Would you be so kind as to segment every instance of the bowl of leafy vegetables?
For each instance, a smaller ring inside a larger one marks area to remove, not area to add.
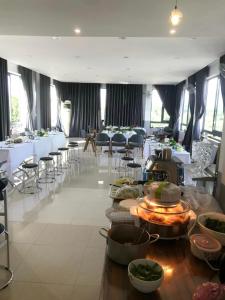
[[[221,213],[213,212],[207,212],[209,213],[204,213],[198,216],[198,217],[197,221],[199,226],[202,233],[207,234],[215,238],[224,246],[225,246],[225,215]]]
[[[133,286],[135,288],[141,292],[144,293],[149,293],[154,291],[158,288],[159,288],[163,280],[164,274],[163,268],[156,262],[152,260],[146,259],[138,259],[131,261],[129,265],[128,266],[128,274],[130,282]]]

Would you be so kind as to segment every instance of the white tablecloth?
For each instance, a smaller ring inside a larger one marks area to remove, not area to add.
[[[149,140],[147,139],[144,146],[144,158],[147,159],[150,155],[154,155],[155,153],[155,149],[159,147],[160,143],[159,143],[155,141]],[[181,151],[172,150],[172,157],[176,157],[181,160],[184,164],[190,164],[191,162],[190,153],[186,151],[185,150]]]
[[[26,143],[17,144],[13,144],[12,147],[8,147],[4,142],[0,142],[0,162],[7,160],[7,163],[2,168],[7,171],[7,175],[12,179],[12,174],[20,165],[24,160],[32,156],[36,162],[43,156],[48,156],[48,153],[52,151],[57,151],[59,147],[63,147],[66,143],[66,139],[64,133],[57,133],[55,134],[50,134],[46,137],[39,137]]]
[[[122,133],[126,139],[128,143],[128,139],[133,135],[137,133],[134,131],[127,131],[123,133]],[[116,133],[111,131],[105,130],[103,130],[102,133],[106,133],[110,138],[111,139],[115,134]]]
[[[20,144],[15,144],[10,147],[6,147],[8,146],[4,144],[4,148],[0,148],[0,162],[6,160],[7,162],[3,167],[2,169],[6,170],[8,175],[11,180],[13,171],[15,171],[24,160],[28,158],[33,156],[33,143],[22,143]]]

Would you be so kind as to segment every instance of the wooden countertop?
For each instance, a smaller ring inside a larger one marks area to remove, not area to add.
[[[127,267],[121,266],[111,261],[106,254],[100,296],[100,300],[139,300],[143,299],[154,300],[192,300],[192,295],[196,287],[203,282],[213,280],[211,279],[217,275],[205,263],[192,256],[190,249],[189,242],[184,239],[173,241],[158,241],[150,246],[148,257],[158,262],[163,266],[165,273],[164,281],[158,290],[150,294],[143,294],[134,289],[130,283],[127,273]]]

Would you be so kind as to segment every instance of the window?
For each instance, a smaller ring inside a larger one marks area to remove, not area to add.
[[[50,86],[51,96],[51,127],[56,127],[57,125],[58,106],[57,96],[56,89],[54,85],[52,85]]]
[[[100,101],[101,113],[101,120],[105,120],[105,116],[106,100],[106,88],[101,88],[100,93],[100,99],[101,103]]]
[[[169,121],[170,118],[165,109],[163,106],[162,102],[157,90],[155,89],[154,88],[152,92],[151,111],[151,117],[150,119],[151,123],[151,127],[164,127],[168,125]]]
[[[184,89],[183,92],[182,100],[181,111],[181,127],[180,125],[181,130],[186,130],[189,122],[190,120],[190,112],[189,97],[189,93],[187,89]]]
[[[14,134],[18,134],[24,131],[27,126],[29,121],[28,106],[27,98],[22,82],[20,75],[9,73],[8,78],[9,97],[10,113],[10,123],[11,133]]]
[[[204,118],[204,132],[212,134],[213,136],[217,136],[221,137],[223,128],[223,121],[224,117],[223,110],[223,101],[221,92],[220,81],[218,77],[215,77],[207,80],[207,89],[206,106],[206,110]]]

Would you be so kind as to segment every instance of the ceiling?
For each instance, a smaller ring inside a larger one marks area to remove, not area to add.
[[[169,35],[170,26],[168,18],[175,1],[171,0],[80,0],[56,0],[52,1],[40,0],[20,0],[14,1],[0,0],[0,56],[5,58],[15,63],[20,64],[56,79],[64,81],[95,82],[104,82],[155,83],[177,83],[216,59],[225,52],[225,0],[178,0],[178,5],[184,14],[184,19],[173,36]],[[81,35],[76,37],[73,30],[76,26],[81,28]],[[58,38],[53,40],[53,36]]]
[[[4,0],[0,0],[0,34],[5,35],[23,35],[52,36],[56,35],[63,36],[74,36],[73,28],[79,26],[82,30],[82,36],[109,36],[116,37],[120,36],[139,37],[165,37],[169,35],[169,14],[175,4],[175,0],[62,0]],[[185,15],[182,24],[179,28],[177,35],[182,37],[209,36],[225,36],[225,0],[179,0],[178,5]]]

